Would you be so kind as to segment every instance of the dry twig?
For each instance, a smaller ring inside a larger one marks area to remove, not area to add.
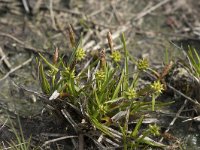
[[[72,118],[70,114],[64,109],[61,110],[61,111],[63,115],[68,121],[72,126],[76,132],[77,134],[78,132],[78,128],[77,130],[78,125],[76,123]]]
[[[45,142],[42,146],[43,147],[51,143],[55,142],[66,139],[73,138],[77,138],[77,136],[64,136],[62,137],[56,138]]]
[[[113,13],[118,23],[121,24],[121,19],[119,17],[116,9],[111,0],[110,4],[113,10]]]
[[[165,131],[166,134],[174,124],[178,117],[178,115],[179,117],[181,113],[186,105],[188,101],[187,99],[186,99],[181,107],[176,114],[176,115],[170,123],[168,127]],[[164,139],[163,136],[159,142],[162,142],[163,138]]]
[[[32,13],[35,14],[36,14],[41,6],[42,2],[42,0],[38,0],[32,9]]]
[[[27,0],[22,0],[22,3],[26,12],[29,13],[30,13],[29,5],[28,4]]]
[[[15,37],[10,34],[5,33],[1,32],[0,31],[0,36],[3,36],[8,37],[12,39],[18,43],[22,45],[26,44],[25,43]]]
[[[46,53],[51,54],[42,50],[39,50],[31,46],[26,46],[26,44],[22,41],[11,35],[11,34],[0,32],[0,36],[4,36],[10,38],[23,46],[24,49],[35,53],[40,53],[38,52],[42,53]]]
[[[162,6],[172,0],[164,0],[162,1],[149,9],[145,11],[138,14],[134,19],[135,21],[141,19],[142,18],[153,11]]]
[[[193,100],[193,99],[185,95],[185,94],[171,86],[172,85],[167,84],[167,86],[171,89],[185,98],[194,104],[199,108],[200,108],[200,105],[197,100]]]
[[[8,120],[7,118],[6,120],[3,124],[2,126],[1,124],[0,131],[5,127],[5,126]]]
[[[52,22],[52,25],[55,30],[57,30],[56,24],[55,21],[55,17],[53,9],[53,0],[50,0],[49,3],[50,3],[49,8],[51,18]]]
[[[3,76],[0,80],[0,82],[1,82],[6,79],[9,75],[21,68],[26,65],[32,61],[33,57],[30,58],[21,64],[19,65],[14,68],[13,68]]]
[[[1,47],[0,48],[0,55],[2,59],[3,57],[3,60],[6,66],[10,69],[12,68],[12,67],[7,58]]]

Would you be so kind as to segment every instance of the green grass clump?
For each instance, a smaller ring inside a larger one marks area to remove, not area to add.
[[[10,146],[8,147],[4,147],[6,146],[1,147],[0,145],[0,149],[4,149],[19,150],[28,150],[33,149],[35,148],[31,148],[31,137],[27,139],[24,136],[24,135],[21,124],[19,118],[20,117],[16,117],[18,118],[19,132],[15,129],[13,122],[9,119],[12,132],[14,133],[15,139],[12,139],[8,142],[6,143]]]
[[[193,48],[189,47],[189,49],[187,55],[189,59],[191,66],[187,68],[189,68],[191,73],[196,77],[199,79],[200,75],[200,57],[196,50]]]
[[[127,49],[124,35],[122,35],[123,52],[118,50],[114,50],[110,34],[109,33],[108,38],[109,46],[111,50],[111,54],[107,54],[104,49],[100,51],[98,57],[89,58],[82,47],[81,40],[75,44],[74,40],[70,40],[73,48],[72,54],[68,60],[66,60],[58,56],[58,50],[55,51],[53,63],[49,62],[44,56],[40,54],[40,60],[38,60],[39,72],[39,77],[42,89],[45,94],[49,96],[49,101],[54,101],[60,99],[79,109],[82,115],[81,117],[90,124],[94,128],[89,130],[98,130],[100,134],[112,141],[109,145],[114,145],[119,148],[122,144],[124,149],[132,149],[141,147],[145,145],[163,147],[164,145],[151,139],[152,136],[159,136],[159,127],[155,124],[149,125],[149,127],[141,128],[146,112],[153,111],[159,108],[157,104],[156,98],[161,94],[164,89],[161,81],[157,80],[151,84],[147,84],[139,88],[139,79],[141,74],[147,71],[150,71],[148,61],[145,59],[135,60],[129,53]],[[129,65],[135,65],[137,69],[132,72],[129,69]],[[138,121],[133,127],[129,125],[131,121]],[[43,64],[48,65],[48,70],[44,70]],[[71,37],[74,34],[70,33]],[[70,114],[73,119],[73,114]],[[146,99],[153,99],[150,101]],[[74,37],[69,38],[74,39]]]

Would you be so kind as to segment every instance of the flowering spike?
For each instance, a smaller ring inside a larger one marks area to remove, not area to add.
[[[104,69],[106,66],[106,57],[105,59],[106,56],[105,49],[102,49],[99,54],[100,60],[100,65],[101,69]]]
[[[102,81],[105,79],[105,72],[101,70],[98,70],[95,75],[97,80]]]
[[[112,54],[114,49],[113,48],[113,43],[112,36],[110,32],[108,32],[107,37],[109,48],[110,46],[111,54]]]
[[[54,52],[53,59],[53,63],[56,64],[58,59],[59,53],[58,52],[58,48],[56,48]]]
[[[75,45],[75,37],[71,24],[68,25],[68,30],[69,34],[70,42],[73,48]]]

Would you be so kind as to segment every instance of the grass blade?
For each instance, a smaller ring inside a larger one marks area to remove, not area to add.
[[[131,134],[131,137],[136,137],[138,134],[140,126],[141,127],[143,119],[144,119],[144,116],[141,116],[134,129]]]
[[[42,66],[41,62],[39,62],[39,78],[41,85],[42,90],[45,94],[49,94],[50,92],[50,86],[48,81],[44,72],[43,65]]]

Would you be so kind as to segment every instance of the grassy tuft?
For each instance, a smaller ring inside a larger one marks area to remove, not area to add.
[[[27,139],[24,136],[23,130],[20,122],[19,117],[16,118],[18,118],[19,132],[15,129],[14,125],[10,119],[9,119],[10,121],[11,129],[14,134],[15,138],[15,140],[10,140],[12,141],[8,142],[9,147],[4,147],[3,149],[19,150],[29,150],[34,148],[31,148],[31,137]]]
[[[107,54],[104,49],[99,52],[99,57],[90,59],[88,54],[86,54],[81,45],[81,40],[75,44],[72,30],[70,30],[71,44],[73,47],[73,51],[69,60],[67,61],[60,56],[54,58],[53,63],[49,62],[45,57],[40,54],[40,60],[38,61],[40,82],[43,92],[48,95],[50,101],[56,101],[57,99],[61,99],[66,102],[79,109],[82,115],[81,117],[91,125],[93,130],[97,130],[100,134],[110,139],[115,145],[119,145],[123,144],[123,149],[132,149],[141,147],[145,145],[160,147],[165,146],[149,137],[159,136],[159,127],[154,124],[142,129],[142,122],[147,112],[159,109],[159,104],[157,107],[157,97],[161,94],[164,89],[162,83],[158,80],[151,83],[153,84],[147,84],[141,87],[138,82],[141,74],[149,68],[149,62],[145,59],[137,60],[133,60],[128,51],[126,45],[125,37],[123,33],[121,37],[124,52],[113,50],[113,44],[110,33],[108,33],[108,41],[111,53]],[[130,72],[129,66],[132,59],[136,67],[137,65],[135,72]],[[133,128],[129,125],[131,121],[137,121]],[[43,70],[43,65],[48,66],[48,70]],[[136,114],[141,114],[135,119]],[[57,64],[55,58],[59,60]],[[81,70],[80,66],[84,66]],[[66,97],[62,96],[64,95],[69,95]],[[57,50],[55,55],[58,55]],[[148,101],[149,98],[153,101]],[[73,119],[73,114],[70,114]],[[112,58],[111,60],[107,58]]]

